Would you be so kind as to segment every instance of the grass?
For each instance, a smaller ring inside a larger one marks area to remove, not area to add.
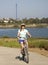
[[[15,48],[19,48],[20,46],[18,42],[17,43],[17,39],[7,38],[1,38],[0,41],[0,46],[11,47]]]
[[[32,38],[28,40],[29,44],[29,47],[32,48],[41,48],[39,49],[44,48],[46,50],[48,50],[48,39],[43,38],[45,39],[41,38],[33,38],[32,40]]]
[[[39,49],[45,48],[43,49],[48,50],[48,39],[44,38],[45,39],[41,38],[29,38],[28,40],[29,46],[29,48],[41,48]],[[19,45],[17,38],[0,38],[0,46],[11,47],[15,48],[19,48],[20,47],[20,43]]]

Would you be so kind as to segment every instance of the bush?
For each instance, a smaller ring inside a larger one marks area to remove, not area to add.
[[[48,50],[48,44],[46,43],[41,43],[39,46],[39,48],[45,48],[43,49]]]
[[[39,48],[44,48],[45,45],[41,43],[39,46]]]
[[[29,48],[35,48],[35,45],[29,45]]]
[[[10,38],[7,36],[3,36],[3,38]]]
[[[48,50],[48,39],[28,39],[29,47],[30,48],[36,48],[34,47],[42,49],[43,48],[46,50]]]
[[[48,50],[48,46],[46,44],[44,47],[45,50]]]

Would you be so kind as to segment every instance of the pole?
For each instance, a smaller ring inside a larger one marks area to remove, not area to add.
[[[16,5],[16,21],[17,19],[17,3]]]

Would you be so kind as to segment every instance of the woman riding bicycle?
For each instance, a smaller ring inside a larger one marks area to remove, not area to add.
[[[30,37],[31,37],[31,34],[27,31],[29,30],[25,29],[25,25],[26,24],[22,23],[20,29],[18,31],[18,36],[17,34],[19,42],[21,46],[21,54],[23,49],[24,49],[24,43],[27,44],[28,47],[27,35]]]

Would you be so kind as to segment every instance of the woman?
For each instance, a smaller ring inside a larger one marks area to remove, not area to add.
[[[25,23],[21,24],[21,26],[19,30],[18,31],[18,36],[17,34],[19,42],[21,46],[21,52],[22,54],[22,50],[24,49],[24,43],[26,43],[28,47],[27,36],[27,34],[30,38],[31,36],[31,34],[27,31],[29,30],[25,29],[25,24],[23,24]]]

